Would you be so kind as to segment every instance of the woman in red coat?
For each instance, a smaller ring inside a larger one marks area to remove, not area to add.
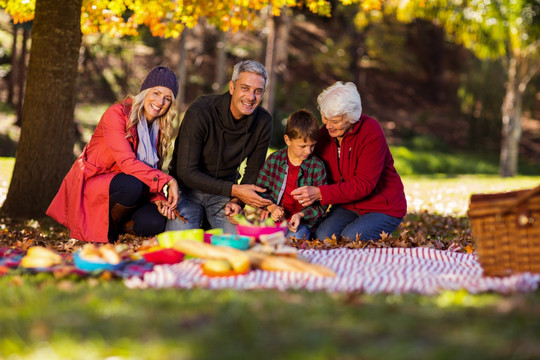
[[[291,193],[304,207],[318,200],[323,205],[332,205],[315,232],[315,237],[322,240],[333,235],[354,241],[358,238],[362,240],[379,239],[382,232],[390,234],[397,228],[406,213],[407,206],[402,181],[394,166],[394,162],[381,127],[374,119],[362,114],[361,98],[354,83],[337,82],[322,92],[317,99],[323,123],[314,153],[325,163],[328,177],[328,185],[300,187]]]
[[[86,146],[65,177],[57,194],[47,210],[47,214],[70,229],[71,237],[80,240],[95,242],[116,242],[120,233],[129,233],[141,236],[152,236],[164,231],[167,218],[175,217],[172,213],[178,201],[178,185],[175,179],[159,170],[167,154],[172,135],[173,120],[176,115],[175,99],[178,92],[178,82],[174,73],[168,67],[158,66],[150,71],[143,82],[139,93],[109,107],[100,120],[90,141]],[[168,199],[164,193],[164,187],[168,187]]]

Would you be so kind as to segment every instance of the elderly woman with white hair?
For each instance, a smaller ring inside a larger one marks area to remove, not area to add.
[[[349,241],[380,239],[383,232],[389,234],[398,227],[406,213],[407,206],[402,181],[394,166],[394,162],[381,126],[372,118],[362,114],[361,98],[354,83],[337,82],[322,92],[317,99],[323,123],[314,153],[325,163],[329,184],[318,186],[303,186],[290,193],[302,206],[307,206],[318,200],[323,205],[332,205],[315,232],[315,238],[322,239],[335,235],[339,240],[340,236]]]

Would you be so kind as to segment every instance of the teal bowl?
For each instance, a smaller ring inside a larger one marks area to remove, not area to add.
[[[110,264],[104,261],[88,261],[81,257],[79,253],[81,251],[76,251],[73,255],[73,262],[76,267],[80,270],[89,272],[96,271],[102,271],[109,270],[109,271],[122,269],[123,263],[120,263],[116,265]]]
[[[250,242],[250,236],[245,236],[229,234],[219,234],[217,235],[211,235],[211,244],[217,246],[225,246],[235,248],[241,250],[245,250],[249,248]]]

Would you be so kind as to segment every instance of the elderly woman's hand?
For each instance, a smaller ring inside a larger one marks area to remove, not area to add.
[[[322,200],[321,194],[319,188],[315,186],[304,186],[296,189],[291,192],[291,194],[295,200],[296,200],[304,207],[311,205],[314,202],[318,200]]]

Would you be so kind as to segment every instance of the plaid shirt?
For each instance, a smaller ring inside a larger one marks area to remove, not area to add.
[[[286,179],[288,174],[287,153],[287,147],[269,155],[257,178],[256,185],[268,189],[265,193],[259,194],[263,197],[270,200],[279,205],[285,189]],[[297,186],[318,186],[326,184],[326,171],[323,162],[313,155],[301,163],[297,181]],[[318,200],[312,204],[302,209],[304,216],[302,222],[312,230],[325,213],[326,207],[321,205]]]

